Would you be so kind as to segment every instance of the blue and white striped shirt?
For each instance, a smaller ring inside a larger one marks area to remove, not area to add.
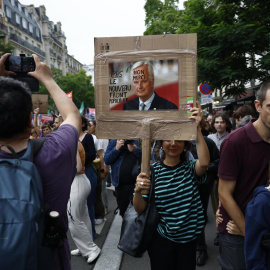
[[[155,203],[160,215],[160,221],[157,229],[160,235],[172,241],[180,243],[185,243],[194,240],[204,227],[204,222],[203,210],[197,186],[198,183],[202,183],[206,181],[206,174],[200,177],[196,176],[195,166],[196,160],[184,161],[173,167],[167,166],[161,162],[157,162],[153,164],[155,175]],[[148,197],[148,195],[143,195],[144,199]]]

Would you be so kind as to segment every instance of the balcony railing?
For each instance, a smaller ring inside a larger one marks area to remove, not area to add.
[[[56,39],[53,35],[54,34],[50,34],[50,36],[54,41],[54,42],[60,46],[61,47],[62,47],[62,43]]]
[[[42,15],[41,18],[43,21],[49,21],[49,19],[46,15]]]
[[[53,50],[53,49],[50,48],[50,53],[56,58],[57,55],[56,54]]]
[[[0,30],[3,32],[8,33],[8,29],[7,28],[4,24],[0,23]]]
[[[24,40],[20,37],[15,34],[10,34],[9,37],[10,40],[14,41],[20,45],[21,45],[30,50],[44,57],[45,57],[45,52],[38,48],[28,42]]]

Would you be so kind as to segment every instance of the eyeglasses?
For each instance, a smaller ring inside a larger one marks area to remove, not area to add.
[[[215,124],[225,124],[225,122],[223,121],[215,121]]]

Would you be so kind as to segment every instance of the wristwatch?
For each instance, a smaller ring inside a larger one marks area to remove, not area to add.
[[[104,173],[105,172],[104,169],[100,169],[100,173]]]

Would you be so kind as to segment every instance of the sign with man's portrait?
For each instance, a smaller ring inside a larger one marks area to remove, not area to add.
[[[197,100],[197,38],[196,34],[143,36],[135,37],[95,38],[95,98],[97,129],[97,137],[111,139],[123,138],[128,139],[148,138],[155,139],[176,139],[191,140],[196,137],[196,129],[193,121],[189,120],[189,110]]]
[[[178,59],[170,59],[166,60],[159,60],[131,62],[127,62],[109,63],[109,70],[110,74],[109,79],[109,98],[110,110],[178,110],[179,106],[178,85]]]

